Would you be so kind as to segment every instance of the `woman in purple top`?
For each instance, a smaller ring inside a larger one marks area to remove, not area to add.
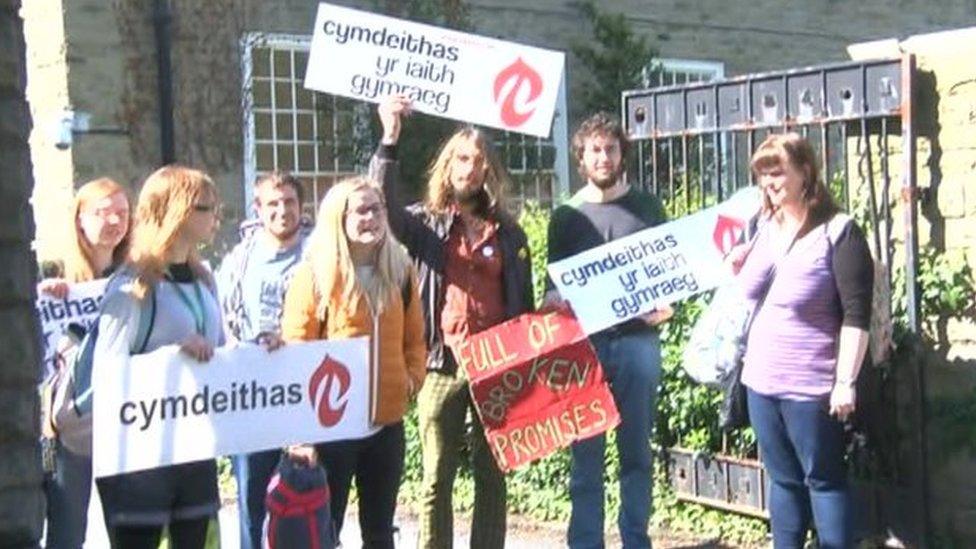
[[[763,210],[767,218],[751,248],[746,245],[734,250],[730,260],[748,297],[759,305],[748,338],[742,381],[747,388],[750,419],[756,433],[765,466],[772,480],[770,497],[771,523],[775,548],[802,548],[812,517],[822,549],[854,547],[852,509],[847,481],[842,423],[855,408],[855,382],[867,348],[874,265],[863,233],[847,216],[835,217],[839,211],[818,173],[816,156],[809,142],[795,133],[771,135],[758,147],[750,164],[763,192]]]

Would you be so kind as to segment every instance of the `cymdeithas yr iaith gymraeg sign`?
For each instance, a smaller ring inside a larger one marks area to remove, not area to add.
[[[402,20],[323,3],[319,4],[304,87],[318,91],[373,102],[393,93],[410,97],[417,111],[486,126],[543,137],[549,137],[564,65],[563,53]]]

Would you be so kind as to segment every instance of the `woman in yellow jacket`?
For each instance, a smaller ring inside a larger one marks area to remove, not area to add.
[[[314,450],[328,474],[332,514],[337,534],[341,529],[351,482],[355,476],[359,497],[359,516],[363,546],[369,548],[393,548],[393,521],[405,454],[405,438],[402,420],[410,398],[418,392],[425,377],[426,351],[415,269],[406,252],[389,232],[382,192],[377,184],[366,178],[359,177],[340,182],[329,190],[321,204],[315,229],[309,238],[306,260],[297,269],[286,295],[282,320],[282,336],[286,340],[338,339],[369,335],[375,389],[371,417],[376,432],[365,439],[318,444]]]

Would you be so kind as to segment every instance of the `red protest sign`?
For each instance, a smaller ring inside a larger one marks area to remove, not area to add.
[[[619,424],[619,415],[595,352],[576,320],[563,312],[526,314],[468,338],[455,352],[459,364],[468,375],[471,393],[494,455],[501,469],[507,471],[550,454],[574,442],[609,430]]]

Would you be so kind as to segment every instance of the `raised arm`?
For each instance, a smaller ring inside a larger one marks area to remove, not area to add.
[[[407,211],[402,191],[402,183],[399,163],[397,157],[397,146],[402,126],[402,117],[410,112],[410,100],[403,96],[389,96],[378,106],[378,113],[383,129],[383,136],[379,146],[370,163],[369,176],[381,184],[385,198],[389,225],[393,234],[407,249],[411,256],[417,258],[422,250],[435,248],[439,248],[439,238],[421,219]]]

